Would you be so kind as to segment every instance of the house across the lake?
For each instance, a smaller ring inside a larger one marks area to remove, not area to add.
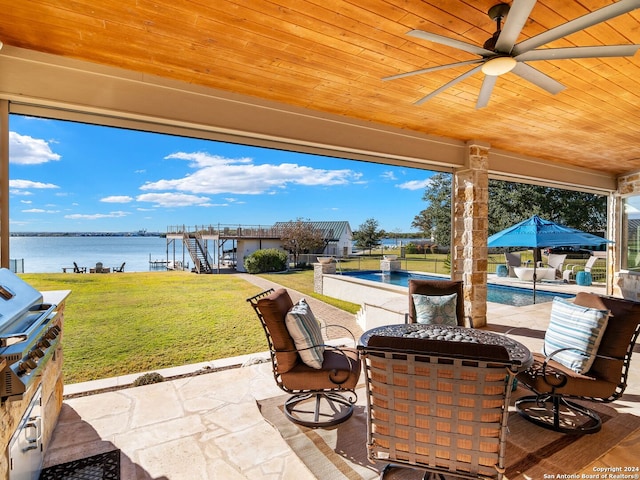
[[[232,257],[237,271],[245,273],[244,259],[257,250],[272,249],[283,249],[281,240],[283,229],[292,222],[277,222],[272,226],[240,225],[218,225],[190,227],[181,226],[169,227],[167,234],[167,243],[169,247],[173,243],[174,257],[176,243],[183,243],[183,251],[188,251],[198,273],[210,273],[215,271],[223,261],[226,256]],[[325,245],[323,251],[311,252],[314,256],[334,256],[341,257],[350,255],[352,251],[352,231],[348,221],[310,221],[305,223],[314,229],[321,230]]]

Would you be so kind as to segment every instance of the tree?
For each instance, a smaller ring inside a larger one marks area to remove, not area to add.
[[[606,228],[606,205],[607,201],[606,196],[549,187],[495,180],[489,180],[488,231],[489,235],[493,234],[534,215],[571,227],[592,233],[603,232]],[[427,236],[431,235],[438,245],[449,245],[451,234],[451,174],[438,173],[431,178],[430,184],[425,191],[423,198],[429,205],[414,218],[412,227],[421,229]]]
[[[495,180],[489,180],[489,234],[493,234],[534,215],[538,215],[543,218],[557,223],[592,233],[602,232],[606,230],[606,222],[607,200],[606,196],[536,185],[531,185]]]
[[[452,178],[451,174],[441,173],[432,176],[422,199],[428,203],[427,207],[414,217],[411,227],[420,229],[426,238],[432,238],[437,245],[450,245],[451,233],[451,184]]]
[[[282,226],[281,235],[282,248],[286,250],[293,255],[294,263],[298,265],[298,259],[300,254],[321,252],[325,248],[326,244],[322,230],[314,227],[310,221],[299,218],[297,220],[286,223]]]
[[[380,241],[385,235],[385,230],[378,230],[379,222],[372,218],[368,218],[364,223],[359,226],[358,230],[353,232],[353,238],[355,241],[355,246],[364,250],[370,250],[374,247],[380,245]]]

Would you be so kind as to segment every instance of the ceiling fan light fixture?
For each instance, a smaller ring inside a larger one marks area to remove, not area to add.
[[[516,66],[517,62],[513,57],[507,56],[499,56],[491,59],[484,63],[481,68],[482,72],[486,75],[499,76],[509,72]]]

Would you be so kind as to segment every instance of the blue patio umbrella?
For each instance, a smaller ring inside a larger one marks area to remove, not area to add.
[[[547,247],[598,245],[605,243],[612,243],[610,240],[547,220],[534,216],[488,237],[488,247],[526,247],[536,249]],[[536,275],[536,262],[534,262],[533,285],[533,300],[535,304]]]

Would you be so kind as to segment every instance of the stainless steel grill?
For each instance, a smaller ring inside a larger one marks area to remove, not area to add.
[[[21,398],[31,384],[37,380],[48,361],[55,352],[60,341],[61,327],[54,323],[57,305],[44,303],[41,293],[36,290],[7,269],[0,269],[0,360],[5,360],[5,366],[0,373],[0,396],[3,401],[7,399]]]

